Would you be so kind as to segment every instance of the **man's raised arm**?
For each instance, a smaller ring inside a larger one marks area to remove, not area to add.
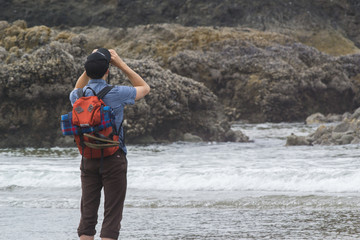
[[[109,50],[111,54],[111,59],[110,63],[115,66],[119,68],[129,79],[132,85],[135,87],[136,91],[136,96],[135,100],[136,100],[140,99],[147,95],[150,91],[150,86],[145,82],[141,76],[140,76],[127,65],[118,55],[115,50],[111,49],[110,50]]]

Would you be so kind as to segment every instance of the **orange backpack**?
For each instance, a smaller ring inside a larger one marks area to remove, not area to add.
[[[82,156],[89,159],[92,158],[102,158],[114,154],[119,148],[119,144],[118,140],[119,138],[114,121],[114,117],[111,108],[104,103],[102,99],[114,86],[107,86],[97,94],[96,94],[94,90],[88,87],[84,91],[81,88],[77,91],[79,98],[73,105],[72,116],[72,125],[76,128],[75,141]],[[93,92],[94,96],[85,97],[85,92],[89,89]]]

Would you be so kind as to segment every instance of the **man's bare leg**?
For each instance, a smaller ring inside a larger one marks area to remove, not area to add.
[[[81,235],[80,238],[80,240],[94,240],[94,236]]]

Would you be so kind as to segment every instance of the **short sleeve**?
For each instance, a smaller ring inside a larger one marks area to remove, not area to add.
[[[132,104],[136,103],[135,102],[136,94],[136,88],[127,86],[117,86],[109,93],[114,94],[116,94],[116,97],[117,101],[118,101],[125,105]]]
[[[69,96],[72,106],[78,98],[79,98],[77,94],[77,89],[76,89],[72,90],[72,91]]]

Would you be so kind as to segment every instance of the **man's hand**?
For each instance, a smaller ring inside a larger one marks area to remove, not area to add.
[[[136,92],[136,96],[135,100],[141,99],[142,98],[150,92],[150,88],[148,84],[135,72],[122,60],[116,52],[115,50],[111,49],[109,49],[110,55],[111,53],[111,58],[110,63],[115,66],[119,68],[122,72],[126,74],[129,79],[131,83],[135,88],[137,93]]]
[[[122,70],[123,70],[122,67],[123,69],[125,64],[126,65],[124,62],[116,52],[114,49],[109,49],[110,55],[111,53],[111,58],[110,63],[115,66],[121,69]]]

